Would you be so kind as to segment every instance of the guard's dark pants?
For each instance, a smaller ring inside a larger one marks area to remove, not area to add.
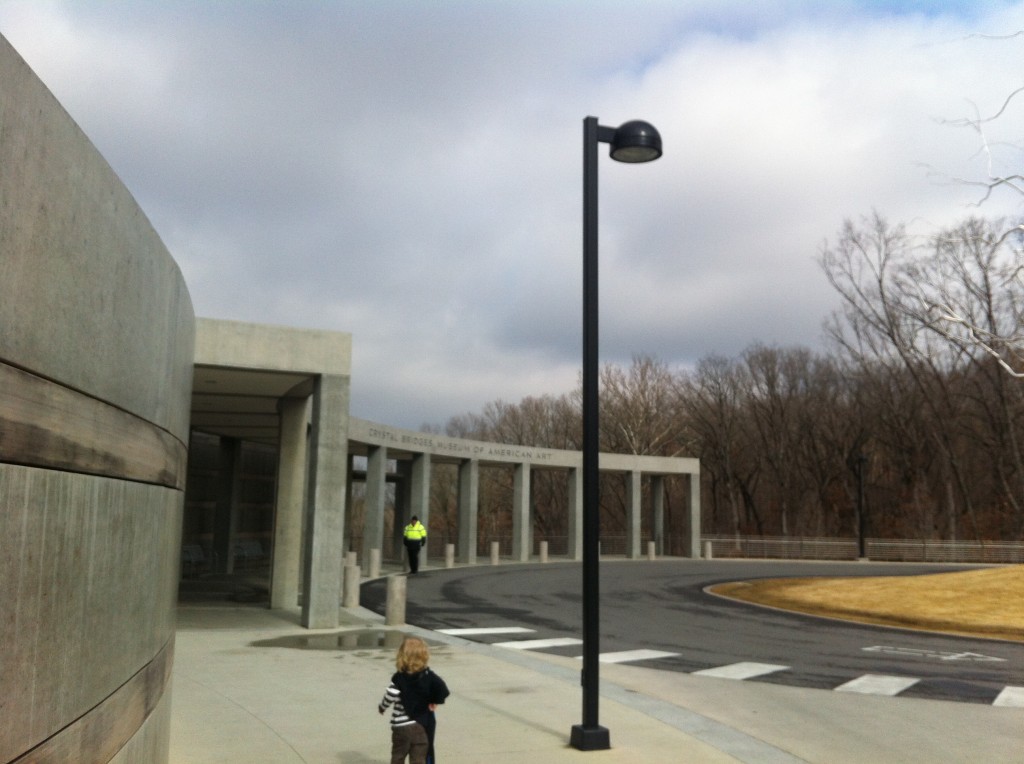
[[[419,561],[418,559],[421,546],[421,540],[406,540],[405,545],[407,550],[410,570],[411,573],[418,573]]]

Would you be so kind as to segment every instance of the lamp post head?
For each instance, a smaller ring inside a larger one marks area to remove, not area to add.
[[[635,120],[624,123],[615,131],[611,141],[610,155],[613,160],[628,163],[641,163],[656,160],[662,155],[662,144],[660,135],[655,127],[645,121]]]

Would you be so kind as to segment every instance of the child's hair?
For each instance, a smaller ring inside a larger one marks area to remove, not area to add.
[[[417,673],[426,668],[429,661],[429,648],[423,640],[416,637],[405,637],[397,651],[396,660],[396,667],[400,672],[412,674]]]

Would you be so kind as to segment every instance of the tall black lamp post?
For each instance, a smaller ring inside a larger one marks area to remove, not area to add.
[[[867,559],[866,550],[866,518],[864,498],[864,474],[867,458],[862,452],[856,455],[855,460],[857,487],[857,522],[858,544],[858,559]]]
[[[583,123],[583,331],[582,410],[583,444],[582,455],[583,509],[582,625],[583,647],[582,688],[583,692],[583,720],[571,730],[571,745],[580,750],[602,750],[610,748],[609,730],[598,724],[599,658],[599,428],[598,401],[599,354],[598,331],[598,202],[597,159],[599,142],[610,144],[610,156],[617,161],[636,163],[653,161],[662,155],[661,137],[653,126],[643,121],[629,121],[616,128],[600,126],[596,117],[586,117]]]

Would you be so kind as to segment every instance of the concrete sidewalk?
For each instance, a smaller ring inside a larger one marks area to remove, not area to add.
[[[571,727],[582,719],[579,668],[407,627],[385,628],[379,616],[364,609],[342,610],[343,626],[327,632],[300,628],[298,613],[226,604],[181,606],[176,640],[172,708],[171,761],[180,764],[203,764],[209,762],[362,764],[389,760],[390,734],[386,718],[379,715],[376,707],[394,670],[394,651],[405,632],[424,636],[432,646],[432,667],[453,689],[449,701],[438,709],[437,757],[445,764],[468,764],[472,762],[566,762],[599,761],[616,764],[684,761],[707,762],[792,762],[798,760],[727,727],[655,699],[618,689],[621,699],[601,698],[600,722],[610,730],[612,750],[582,753],[567,745]]]
[[[437,756],[442,764],[600,762],[605,764],[707,762],[855,764],[861,762],[1020,762],[1024,709],[904,698],[872,697],[762,683],[717,679],[617,664],[601,664],[600,723],[610,729],[611,751],[579,752],[568,745],[571,727],[581,720],[580,662],[571,658],[503,649],[436,634],[409,626],[386,628],[381,617],[363,608],[341,610],[343,625],[328,631],[302,629],[298,613],[254,606],[212,603],[180,605],[173,676],[171,762],[178,764],[242,763],[247,764],[364,764],[389,760],[390,736],[386,718],[379,715],[376,707],[394,669],[394,652],[404,633],[425,637],[432,647],[432,666],[447,682],[453,694],[438,712]]]

